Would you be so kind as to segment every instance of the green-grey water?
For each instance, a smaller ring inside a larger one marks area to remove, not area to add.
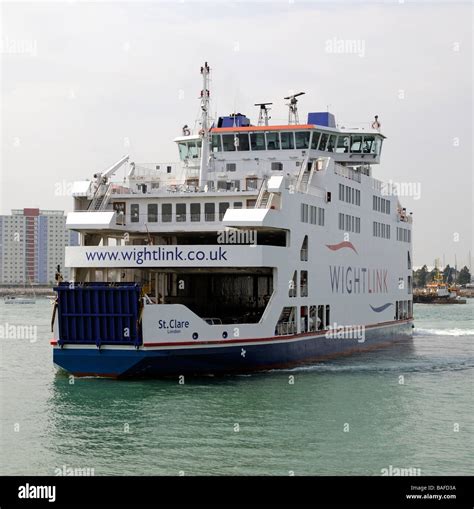
[[[89,468],[96,475],[219,475],[380,475],[383,468],[418,468],[422,475],[474,475],[473,456],[474,299],[464,306],[415,305],[416,327],[413,340],[383,349],[298,368],[250,375],[188,379],[181,386],[177,380],[117,381],[89,378],[72,380],[53,366],[49,327],[51,308],[49,301],[43,300],[32,306],[13,306],[0,303],[0,324],[5,337],[8,325],[37,325],[37,338],[16,339],[3,337],[0,341],[0,412],[0,475],[53,475],[66,468]]]

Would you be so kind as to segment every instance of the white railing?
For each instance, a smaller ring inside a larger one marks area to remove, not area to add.
[[[360,172],[346,166],[338,164],[334,164],[334,169],[335,173],[344,177],[355,181],[360,183],[361,181],[361,176]]]
[[[276,335],[285,335],[296,334],[297,332],[297,326],[295,322],[281,322],[283,323],[278,323],[276,327]]]

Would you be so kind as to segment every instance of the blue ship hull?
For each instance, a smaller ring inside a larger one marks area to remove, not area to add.
[[[247,341],[243,340],[237,344],[199,345],[159,348],[147,348],[145,343],[144,348],[97,348],[93,346],[69,348],[66,344],[63,348],[56,346],[54,350],[54,364],[77,376],[92,376],[122,378],[161,377],[210,374],[241,373],[294,366],[299,364],[317,361],[329,357],[363,351],[412,337],[412,320],[405,320],[366,328],[364,341],[360,342],[356,339],[327,338],[324,334],[308,334],[283,338],[273,338],[268,342],[255,344],[257,340]]]

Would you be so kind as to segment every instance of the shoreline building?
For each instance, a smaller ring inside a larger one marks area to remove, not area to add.
[[[64,277],[69,278],[69,269],[64,268],[64,260],[65,246],[78,246],[78,234],[66,229],[66,217],[63,210],[41,210],[37,208],[13,209],[11,215],[0,215],[0,284],[53,284],[55,280],[56,266],[60,265]]]

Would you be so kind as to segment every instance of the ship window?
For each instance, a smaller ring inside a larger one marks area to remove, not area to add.
[[[219,135],[212,135],[212,152],[221,152],[222,150],[222,145],[221,136]]]
[[[158,218],[158,205],[156,204],[148,204],[148,222],[157,222]]]
[[[311,145],[311,149],[312,149],[316,150],[318,146],[318,143],[320,139],[321,135],[321,133],[316,131],[313,131],[312,136]]]
[[[246,190],[256,190],[257,188],[257,178],[252,177],[250,178],[246,178]]]
[[[317,307],[313,305],[309,307],[309,326],[308,331],[313,332],[316,330],[316,313]]]
[[[294,133],[292,132],[282,132],[281,134],[280,132],[281,138],[281,148],[284,149],[294,149]]]
[[[263,132],[261,133],[250,133],[251,150],[254,151],[261,150],[265,150],[265,137]]]
[[[328,146],[327,147],[327,151],[332,152],[334,152],[335,143],[336,141],[336,136],[334,135],[330,135],[332,136],[329,136]]]
[[[236,209],[242,209],[242,202],[234,202],[233,204],[233,208]]]
[[[292,278],[289,282],[289,297],[296,297],[297,295],[297,271],[295,270]]]
[[[178,143],[180,158],[181,160],[185,160],[188,156],[188,144],[185,142],[180,142],[182,143]]]
[[[329,137],[328,134],[322,132],[319,145],[318,150],[323,151],[325,151],[327,142]]]
[[[354,153],[360,153],[361,151],[362,140],[362,136],[351,136],[351,152]]]
[[[310,133],[309,131],[304,131],[302,132],[296,132],[295,135],[296,145],[296,149],[308,149],[309,147]]]
[[[226,171],[231,172],[236,171],[236,163],[226,163]]]
[[[219,204],[219,220],[222,221],[224,217],[225,213],[229,207],[229,203],[227,202],[222,202],[220,203]]]
[[[407,268],[410,269],[411,269],[411,258],[410,253],[411,252],[407,251]]]
[[[323,330],[324,328],[324,306],[322,305],[318,305],[317,320],[317,329],[319,330]]]
[[[308,295],[308,271],[304,270],[303,269],[300,273],[300,296],[303,297],[307,297]]]
[[[176,221],[179,222],[186,222],[186,204],[184,203],[179,203],[181,204],[176,204]]]
[[[374,153],[375,151],[375,137],[373,136],[364,136],[363,143],[363,149],[362,149],[364,153]]]
[[[201,209],[201,204],[199,203],[190,203],[190,208],[191,222],[198,222],[200,221]]]
[[[235,192],[236,191],[240,191],[240,180],[235,180],[233,182]]]
[[[280,162],[272,162],[271,165],[271,170],[274,171],[283,171],[283,164]]]
[[[300,260],[303,261],[308,261],[308,237],[309,236],[305,235],[300,251]]]
[[[326,305],[325,308],[326,313],[325,320],[325,327],[328,328],[330,327],[330,305]]]
[[[227,180],[218,180],[217,183],[217,190],[227,190]]]
[[[205,203],[205,221],[215,221],[215,203]]]
[[[131,212],[131,222],[139,222],[139,204],[131,204],[131,208],[130,206]]]
[[[172,220],[172,204],[162,204],[162,209],[161,207],[162,215],[162,222],[171,222]]]
[[[279,134],[278,132],[267,132],[266,134],[267,146],[267,150],[278,150],[280,149],[280,145]]]
[[[241,151],[246,151],[250,150],[248,133],[241,133],[239,134],[238,135],[238,150]]]
[[[222,136],[223,144],[223,150],[226,151],[235,151],[236,149],[234,141],[234,136],[233,134],[231,135],[224,135]]]
[[[337,153],[347,153],[349,150],[349,136],[338,136],[336,150]]]
[[[201,145],[199,141],[197,144],[194,142],[189,142],[188,155],[188,157],[192,159],[196,159],[200,157],[200,147]],[[167,172],[170,173],[170,171]]]

